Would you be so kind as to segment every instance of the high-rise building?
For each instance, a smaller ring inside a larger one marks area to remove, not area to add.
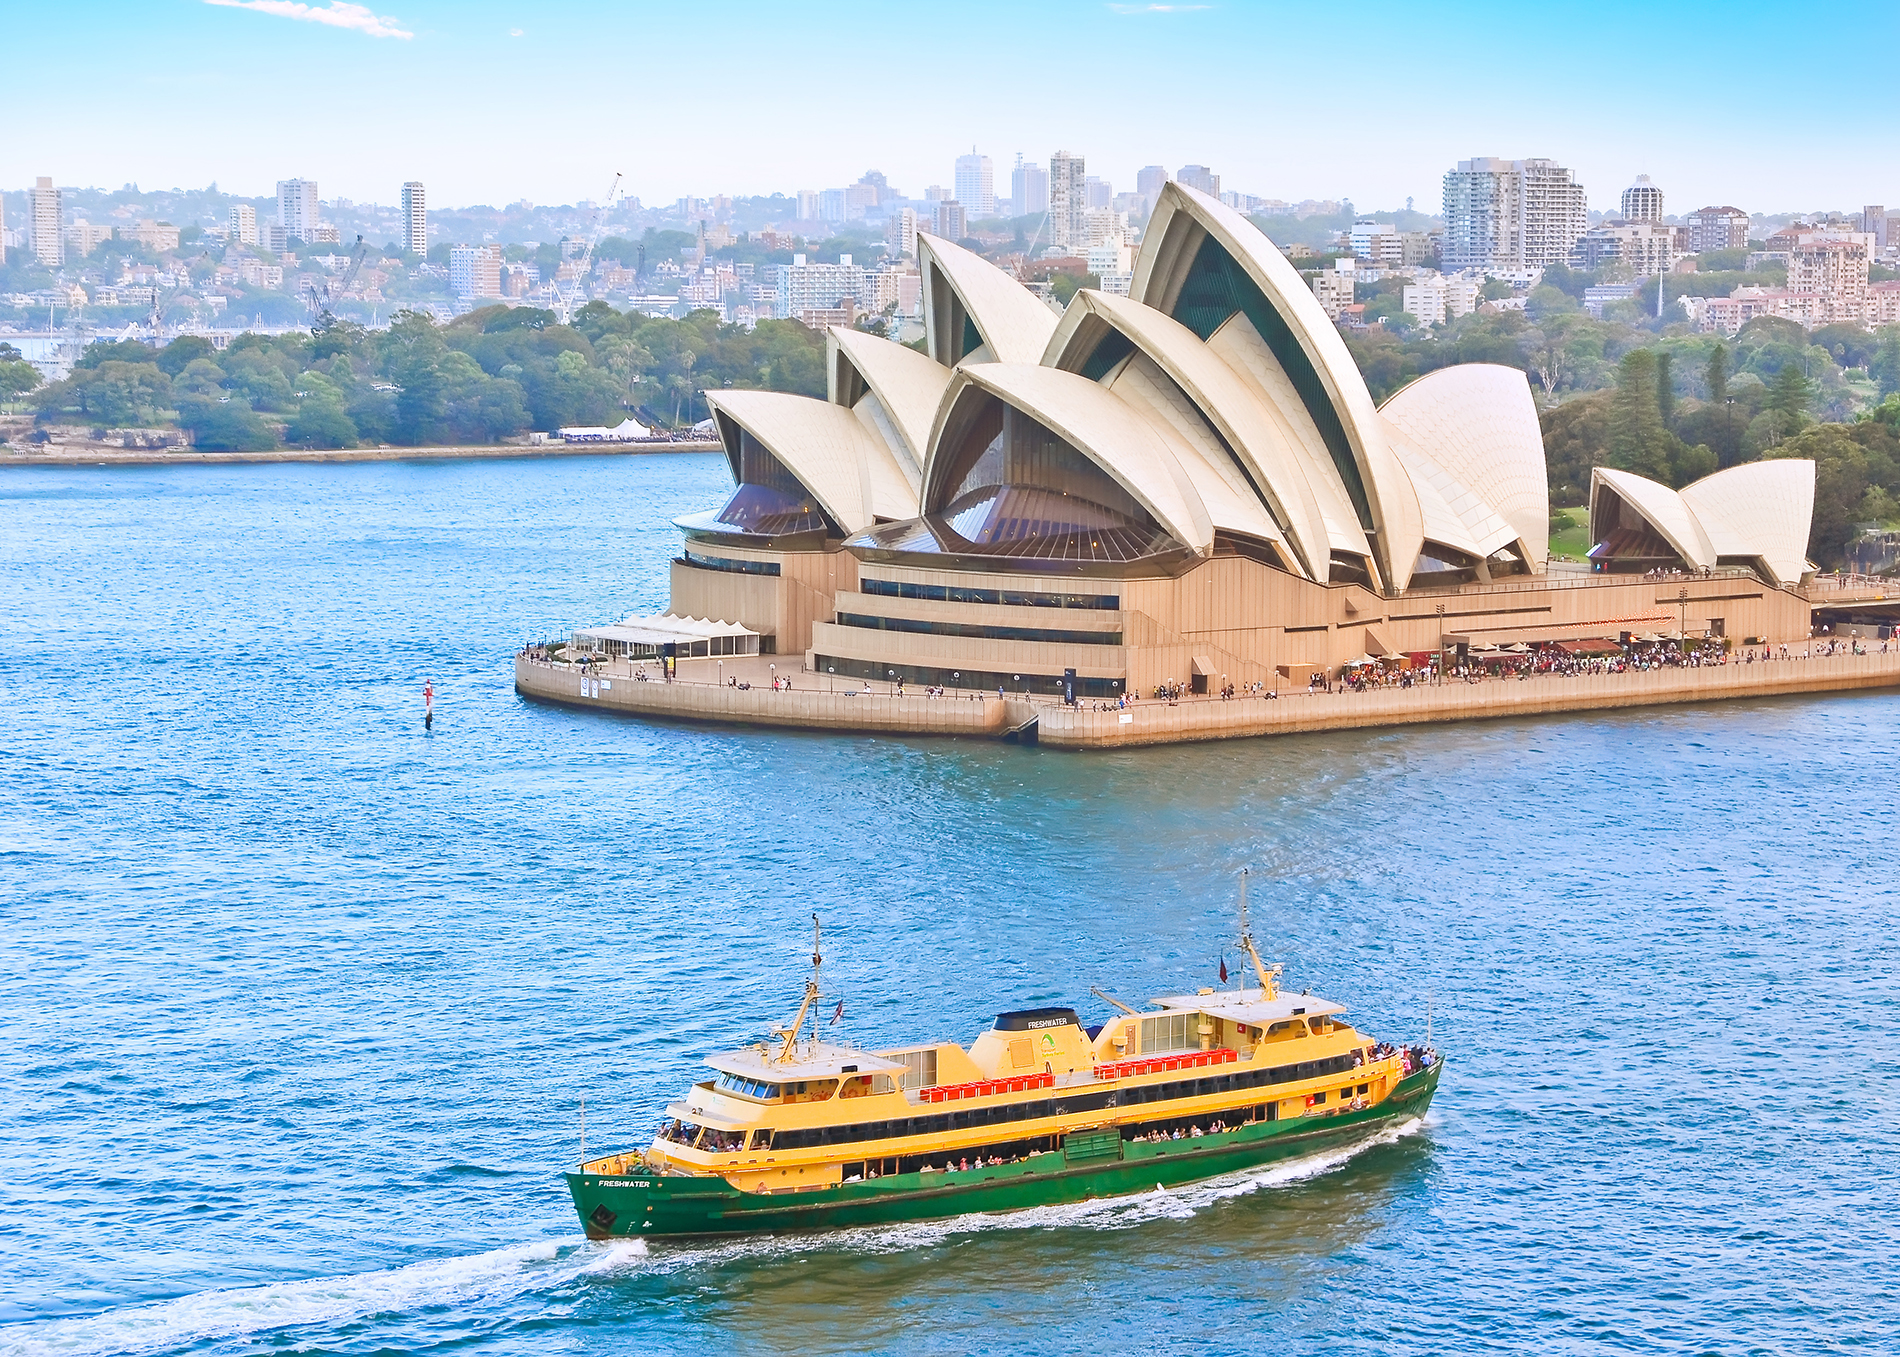
[[[972,153],[956,158],[953,183],[955,199],[962,204],[971,219],[980,220],[995,217],[995,201],[993,167],[990,157],[976,153],[974,147]]]
[[[5,225],[5,207],[4,194],[0,194],[0,267],[5,267],[7,260],[8,244],[7,246],[8,235]]]
[[[1687,248],[1692,253],[1743,248],[1747,246],[1750,221],[1749,214],[1731,206],[1707,206],[1689,214],[1686,220],[1688,236]]]
[[[1049,173],[1035,162],[1024,162],[1019,152],[1012,175],[1011,189],[1013,210],[1017,216],[1046,213],[1049,209]]]
[[[1884,249],[1893,243],[1889,238],[1888,227],[1889,216],[1884,205],[1868,205],[1863,208],[1862,216],[1861,231],[1875,236],[1877,248]]]
[[[283,226],[286,236],[308,241],[314,238],[314,230],[320,218],[317,181],[293,179],[277,182],[278,221]]]
[[[797,207],[795,212],[799,221],[817,221],[819,193],[814,190],[799,190],[796,194]]]
[[[960,241],[966,234],[966,215],[964,206],[956,198],[939,200],[935,205],[935,218],[934,233],[945,240]]]
[[[255,208],[248,204],[234,204],[229,211],[229,244],[256,245],[258,241],[258,229]]]
[[[1087,199],[1085,157],[1058,150],[1051,157],[1049,179],[1050,242],[1054,247],[1077,251],[1085,246]]]
[[[1085,188],[1088,209],[1109,209],[1113,203],[1114,194],[1111,181],[1095,176],[1088,176],[1085,180]]]
[[[29,208],[30,250],[44,266],[55,269],[64,265],[64,241],[62,195],[49,176],[39,176],[29,194]]]
[[[1632,184],[1624,190],[1621,196],[1621,218],[1627,222],[1646,222],[1659,223],[1663,221],[1663,194],[1647,174],[1637,176]]]
[[[821,190],[818,196],[817,219],[826,222],[841,222],[847,219],[847,203],[845,190],[841,188]]]
[[[420,181],[407,181],[401,187],[401,208],[404,226],[404,242],[406,251],[417,256],[427,256],[427,220],[425,187]]]
[[[1183,165],[1174,177],[1179,182],[1217,199],[1220,197],[1220,177],[1204,165]]]
[[[1143,166],[1137,173],[1136,190],[1145,200],[1145,213],[1151,214],[1158,201],[1162,189],[1168,177],[1164,167],[1160,165]]]
[[[289,236],[282,223],[278,221],[266,221],[258,224],[258,245],[263,249],[280,254],[287,250]]]
[[[501,249],[497,246],[456,245],[450,250],[449,289],[459,301],[501,297]]]
[[[916,239],[918,222],[916,210],[909,208],[895,209],[887,219],[885,240],[895,254],[904,257],[914,257],[916,253]]]
[[[1588,225],[1585,191],[1568,170],[1547,159],[1504,160],[1486,157],[1458,162],[1443,180],[1443,206],[1446,224],[1442,257],[1444,269],[1521,270],[1563,262]]]

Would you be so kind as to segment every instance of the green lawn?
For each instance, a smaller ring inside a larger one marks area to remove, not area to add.
[[[1574,560],[1583,560],[1591,545],[1588,534],[1588,512],[1586,507],[1552,508],[1553,530],[1548,544],[1551,557],[1566,556]],[[1558,522],[1564,525],[1560,531],[1555,529]]]

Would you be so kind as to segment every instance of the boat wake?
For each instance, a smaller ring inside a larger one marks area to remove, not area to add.
[[[344,1323],[379,1314],[410,1312],[431,1306],[496,1300],[550,1288],[579,1275],[591,1259],[581,1237],[514,1245],[474,1255],[425,1261],[393,1269],[203,1292],[158,1302],[129,1306],[90,1316],[0,1329],[0,1357],[76,1357],[80,1355],[151,1353],[203,1341],[239,1337],[311,1325]]]
[[[152,1353],[196,1343],[415,1312],[437,1306],[487,1303],[558,1291],[576,1283],[638,1275],[667,1275],[743,1259],[812,1252],[891,1253],[915,1250],[980,1231],[1067,1228],[1128,1229],[1156,1219],[1186,1219],[1225,1200],[1326,1174],[1371,1148],[1392,1144],[1422,1129],[1422,1118],[1387,1127],[1367,1139],[1311,1156],[1166,1190],[999,1214],[975,1213],[939,1221],[846,1229],[805,1235],[745,1238],[704,1245],[680,1245],[632,1239],[592,1247],[578,1236],[530,1242],[472,1255],[416,1263],[392,1269],[204,1292],[89,1316],[0,1329],[0,1357],[91,1357],[95,1355]]]

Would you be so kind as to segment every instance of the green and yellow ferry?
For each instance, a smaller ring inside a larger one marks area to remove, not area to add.
[[[595,1240],[809,1230],[1005,1211],[1129,1194],[1205,1179],[1349,1144],[1426,1112],[1443,1064],[1429,1047],[1378,1044],[1346,1023],[1341,1004],[1279,988],[1279,967],[1264,966],[1244,926],[1240,941],[1256,985],[1159,998],[1144,1012],[1094,991],[1117,1010],[1114,1020],[1086,1029],[1071,1007],[1002,1012],[969,1048],[938,1042],[872,1052],[800,1035],[819,997],[819,951],[796,1019],[764,1042],[709,1058],[714,1074],[666,1109],[666,1123],[647,1149],[589,1159],[566,1180],[588,1237]]]

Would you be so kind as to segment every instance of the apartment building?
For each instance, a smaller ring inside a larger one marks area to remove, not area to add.
[[[991,157],[976,153],[974,146],[972,152],[956,158],[953,179],[955,197],[972,219],[982,220],[996,216],[996,200],[994,190],[994,173]]]
[[[426,195],[423,183],[416,181],[407,181],[401,187],[401,208],[404,248],[408,253],[421,257],[427,254],[427,224]]]
[[[1482,286],[1477,278],[1463,275],[1444,276],[1434,275],[1423,277],[1402,288],[1402,308],[1422,324],[1435,325],[1470,314],[1479,304]]]
[[[1221,197],[1220,177],[1207,166],[1195,164],[1182,166],[1176,173],[1175,179],[1184,185],[1198,190],[1217,200]]]
[[[1460,162],[1443,177],[1443,207],[1446,223],[1442,257],[1446,269],[1514,269],[1537,268],[1564,261],[1588,225],[1585,191],[1569,170],[1548,159],[1505,160],[1496,158],[1476,158]]]
[[[1664,218],[1663,203],[1663,193],[1647,174],[1639,176],[1621,195],[1621,219],[1626,222],[1662,223]]]
[[[1345,309],[1354,304],[1355,277],[1354,272],[1350,267],[1336,267],[1335,269],[1314,274],[1312,281],[1313,291],[1327,317],[1337,323]]]
[[[1072,251],[1085,246],[1087,195],[1085,157],[1059,150],[1051,156],[1049,180],[1050,243],[1061,250]]]
[[[501,279],[501,250],[499,246],[455,245],[450,252],[449,282],[451,293],[460,301],[466,302],[481,299],[497,299],[502,296]]]
[[[1750,219],[1748,214],[1732,206],[1706,206],[1687,215],[1686,222],[1688,252],[1698,254],[1710,251],[1746,248],[1749,239]]]
[[[317,181],[298,178],[277,182],[278,219],[287,237],[300,239],[307,242],[315,240],[320,214]]]
[[[1578,240],[1569,254],[1572,267],[1592,272],[1614,264],[1633,276],[1643,277],[1670,272],[1681,254],[1675,229],[1652,221],[1606,223],[1590,228]]]
[[[847,298],[855,304],[864,289],[864,270],[853,263],[851,255],[841,255],[839,264],[808,263],[806,254],[795,254],[791,266],[777,266],[773,314],[779,318],[796,318],[803,313],[836,310]]]
[[[234,204],[229,211],[228,241],[233,244],[258,245],[258,227],[255,208],[248,204]]]
[[[1024,162],[1019,152],[1011,178],[1012,211],[1017,215],[1039,214],[1049,211],[1049,172],[1038,163]]]
[[[39,176],[29,194],[29,248],[41,264],[49,268],[62,267],[65,261],[62,194],[49,176]]]

